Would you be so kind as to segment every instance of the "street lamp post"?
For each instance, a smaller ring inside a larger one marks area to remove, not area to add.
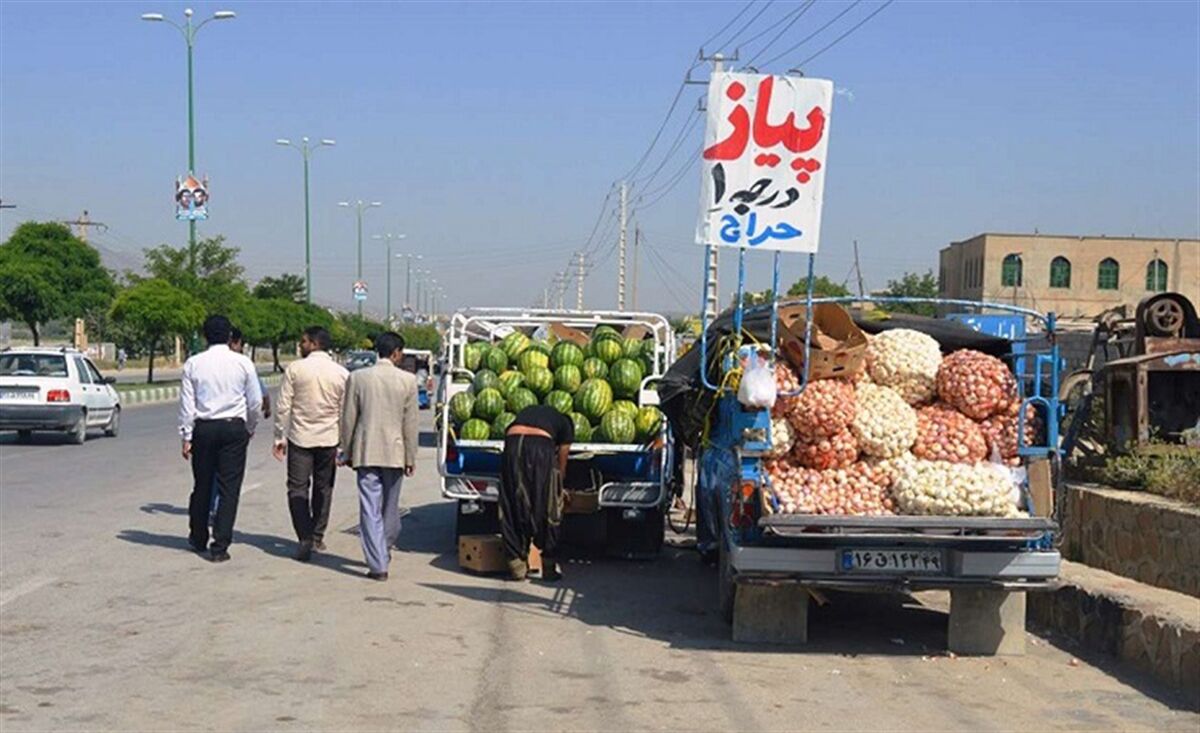
[[[345,208],[355,208],[357,216],[357,260],[356,281],[361,281],[363,276],[362,271],[362,217],[365,209],[382,206],[382,202],[365,202],[360,199],[352,203],[347,201],[339,202],[337,206]],[[363,310],[363,300],[357,300],[357,313],[361,319]]]
[[[373,235],[373,239],[386,241],[387,247],[386,286],[386,322],[390,327],[392,318],[391,303],[391,269],[393,256],[391,247],[393,240],[402,240],[406,238],[406,234],[398,234],[386,233],[382,235]],[[397,254],[396,257],[403,257],[403,255]]]
[[[416,309],[414,307],[411,298],[412,262],[414,258],[418,261],[422,259],[422,255],[415,255],[409,254],[405,256],[407,260],[406,275],[405,307],[413,312],[415,320]]]
[[[306,303],[312,303],[311,243],[310,234],[309,166],[309,159],[312,152],[320,147],[336,145],[335,141],[331,139],[322,139],[315,145],[311,145],[308,137],[301,137],[301,145],[296,145],[288,139],[280,138],[275,141],[277,145],[293,147],[301,153],[303,160],[304,194],[305,251]]]
[[[194,25],[192,19],[194,13],[190,7],[184,10],[185,22],[181,25],[166,19],[162,13],[145,13],[141,15],[141,20],[153,22],[165,22],[179,30],[183,36],[187,49],[187,91],[188,113],[188,167],[190,176],[195,174],[195,144],[193,77],[193,49],[196,36],[201,28],[211,21],[233,19],[237,15],[232,11],[217,11],[210,17]],[[196,222],[193,218],[189,223],[189,272],[194,274],[196,263]]]

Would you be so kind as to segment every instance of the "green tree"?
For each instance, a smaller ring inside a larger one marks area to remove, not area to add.
[[[888,280],[887,289],[881,294],[894,297],[937,298],[938,294],[938,281],[931,269],[922,274],[907,272],[903,274],[899,280]],[[907,304],[899,303],[890,305],[889,309],[896,312],[903,312],[932,317],[937,316],[937,307],[931,303],[919,303]]]
[[[113,304],[110,315],[117,324],[127,327],[147,351],[149,357],[148,382],[154,382],[154,354],[165,346],[165,340],[173,336],[187,334],[199,327],[205,317],[204,306],[192,295],[162,279],[152,278],[137,283],[119,294]]]
[[[306,295],[305,281],[302,276],[285,273],[277,277],[264,277],[253,287],[252,292],[255,297],[267,299],[276,298],[286,299],[298,303],[304,303]]]
[[[246,290],[243,280],[244,270],[238,260],[239,248],[225,245],[225,239],[222,235],[200,240],[196,248],[196,267],[193,273],[189,268],[189,252],[186,246],[176,248],[165,244],[145,250],[145,269],[151,278],[161,279],[197,298],[205,307],[207,314],[222,313]],[[130,276],[135,281],[141,279],[136,276]]]
[[[831,280],[826,275],[815,276],[813,283],[814,297],[842,297],[851,295],[849,290],[844,286]],[[807,295],[808,277],[797,280],[789,289],[786,295],[794,297],[803,297]]]
[[[407,325],[401,327],[398,332],[403,336],[407,348],[428,350],[438,354],[440,350],[440,336],[436,327],[429,325]]]
[[[111,273],[102,266],[98,252],[74,236],[66,226],[56,223],[25,222],[18,227],[0,248],[0,318],[20,320],[30,327],[36,345],[40,344],[39,325],[56,318],[88,318],[108,308],[116,291]]]
[[[754,292],[748,291],[743,293],[743,305],[750,306],[768,304],[774,299],[774,292],[770,289],[758,292]]]

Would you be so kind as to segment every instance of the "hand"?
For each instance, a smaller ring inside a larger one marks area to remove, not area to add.
[[[405,476],[410,477],[414,475],[415,471],[415,466],[411,465],[407,465],[404,469]]]
[[[272,454],[276,460],[281,462],[284,460],[287,451],[286,442],[282,441],[278,441],[273,444],[272,450]]]
[[[181,454],[184,461],[189,461],[192,453],[192,445],[191,441],[184,440],[182,441]]]
[[[336,459],[337,465],[345,467],[351,465],[347,455],[344,453],[339,452]]]

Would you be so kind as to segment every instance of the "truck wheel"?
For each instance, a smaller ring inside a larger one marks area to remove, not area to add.
[[[106,436],[115,438],[119,435],[120,421],[120,408],[114,408],[109,422],[106,426],[104,430]]]
[[[456,539],[462,536],[484,534],[496,534],[500,532],[498,513],[498,502],[478,501],[482,511],[466,514],[462,511],[467,500],[459,500],[455,508],[456,512]]]
[[[82,445],[86,442],[87,436],[87,414],[83,411],[73,427],[68,433],[72,443],[78,445]]]
[[[722,619],[728,624],[733,625],[734,605],[736,591],[736,584],[729,551],[723,538],[719,542],[718,557],[718,603]]]

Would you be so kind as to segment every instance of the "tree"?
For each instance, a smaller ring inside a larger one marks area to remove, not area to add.
[[[145,268],[150,278],[158,278],[190,294],[201,302],[209,315],[222,312],[246,290],[242,280],[244,271],[238,260],[239,248],[225,245],[223,235],[200,240],[196,246],[196,267],[193,273],[189,268],[189,251],[186,246],[176,248],[165,244],[145,250]],[[133,276],[134,281],[141,279]]]
[[[129,328],[147,350],[149,357],[148,382],[153,382],[155,352],[164,346],[164,341],[169,337],[189,333],[200,326],[205,317],[205,310],[202,304],[190,294],[162,279],[152,278],[137,283],[119,294],[113,304],[110,314],[114,322]]]
[[[87,318],[109,306],[116,290],[111,273],[102,266],[99,253],[74,236],[66,226],[55,223],[26,222],[18,227],[0,248],[0,318],[20,320],[31,328],[36,346],[40,344],[39,325],[56,318]]]
[[[922,274],[907,272],[898,280],[889,280],[887,288],[882,294],[893,297],[935,298],[938,294],[938,282],[931,269]],[[910,304],[898,303],[890,305],[890,310],[897,312],[904,312],[931,317],[935,317],[938,313],[935,305],[931,303],[916,303]]]
[[[429,325],[407,325],[400,328],[399,332],[405,340],[406,348],[430,350],[435,353],[440,352],[440,336],[436,327]]]
[[[815,276],[813,283],[814,297],[843,297],[851,294],[847,288],[831,280],[826,275]],[[788,296],[797,297],[807,296],[808,278],[804,277],[795,282],[788,290]]]
[[[253,287],[252,292],[255,297],[264,299],[279,298],[290,300],[297,303],[305,303],[306,295],[305,279],[301,276],[285,273],[277,277],[264,277]]]
[[[770,289],[758,292],[747,291],[743,293],[743,305],[750,306],[769,304],[774,298],[774,292]]]

